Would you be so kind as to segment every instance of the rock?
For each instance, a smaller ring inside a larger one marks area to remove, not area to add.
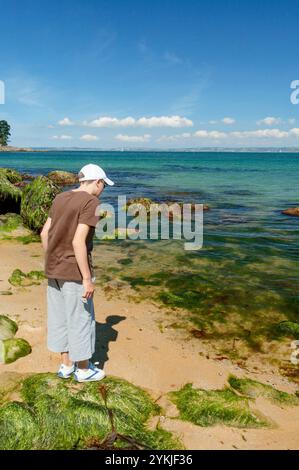
[[[0,315],[0,340],[4,340],[8,339],[13,338],[18,329],[18,327],[16,323],[12,320],[6,316],[2,315]]]
[[[20,173],[13,169],[9,168],[1,168],[0,171],[0,176],[1,174],[3,175],[13,184],[21,182],[23,179],[22,175]]]
[[[137,230],[130,228],[116,228],[112,233],[102,234],[104,235],[100,238],[103,240],[108,240],[121,239],[130,238],[130,235],[135,235],[139,233],[138,230]]]
[[[45,279],[45,276],[43,271],[31,271],[27,274],[23,272],[19,269],[15,269],[9,278],[8,281],[11,285],[18,287],[22,286],[22,287],[35,285],[39,285],[41,283],[38,281]]]
[[[150,211],[150,207],[152,204],[156,204],[155,201],[154,201],[149,198],[133,198],[128,200],[126,206],[122,209],[128,209],[130,205],[136,205],[136,210],[138,210],[138,206],[143,207],[145,207],[147,213],[148,212]]]
[[[179,216],[181,217],[183,205],[186,204],[191,204],[191,210],[194,211],[196,203],[192,203],[177,201],[154,201],[149,198],[136,198],[128,200],[126,205],[123,209],[127,210],[132,204],[136,205],[136,213],[138,210],[138,206],[141,208],[145,208],[147,214],[151,213],[150,212],[150,207],[155,213],[155,209],[159,211],[159,204],[169,206],[176,204],[177,210],[171,211],[167,211],[168,218],[173,220],[173,217]],[[209,206],[204,203],[203,208],[204,211],[209,210]]]
[[[69,185],[76,184],[78,181],[78,175],[70,172],[60,170],[56,170],[51,172],[47,175],[50,180],[57,184],[62,185]]]
[[[282,210],[282,214],[292,216],[299,217],[299,207],[295,207],[297,208],[290,208],[283,211]]]
[[[43,226],[48,216],[48,212],[55,197],[59,192],[58,186],[45,176],[39,176],[25,187],[23,190],[21,204],[21,214],[24,224],[34,231],[38,232]]]
[[[20,182],[22,179],[21,174],[19,179],[18,173],[13,170],[2,168],[0,170],[0,213],[13,212],[20,213],[21,194],[22,196],[22,191],[13,184]]]
[[[0,340],[0,363],[8,364],[14,362],[19,358],[28,355],[31,351],[31,347],[29,343],[25,340],[21,338],[8,338],[10,339]]]

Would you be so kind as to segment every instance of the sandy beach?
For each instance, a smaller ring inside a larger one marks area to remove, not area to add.
[[[299,407],[290,407],[274,404],[263,398],[258,398],[253,406],[274,423],[270,429],[240,429],[224,426],[202,427],[175,418],[179,415],[176,406],[165,396],[168,391],[177,390],[187,383],[191,383],[196,387],[209,390],[223,388],[230,373],[240,377],[248,377],[274,386],[280,390],[292,393],[296,392],[296,385],[285,378],[276,374],[271,366],[261,365],[260,369],[244,370],[229,360],[217,360],[217,356],[206,350],[201,341],[188,335],[184,331],[158,327],[165,317],[164,310],[153,302],[144,302],[136,303],[117,298],[108,298],[102,287],[97,287],[94,298],[95,302],[97,326],[97,358],[104,367],[107,376],[117,376],[147,390],[164,411],[163,415],[154,418],[153,427],[159,419],[163,428],[175,433],[182,441],[187,449],[299,449],[298,435]],[[0,388],[24,374],[56,371],[59,359],[56,355],[48,351],[46,345],[46,280],[39,285],[27,287],[12,287],[7,280],[14,269],[19,268],[25,271],[43,269],[43,254],[41,244],[35,243],[24,245],[13,240],[1,240],[0,244],[1,268],[1,292],[11,290],[13,295],[1,295],[1,313],[18,322],[19,330],[16,336],[25,338],[32,345],[32,353],[11,364],[0,365]]]

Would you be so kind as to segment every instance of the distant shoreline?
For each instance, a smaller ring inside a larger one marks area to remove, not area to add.
[[[0,146],[0,152],[7,153],[13,152],[11,153],[20,152],[46,152],[49,150],[40,150],[29,148],[22,148],[11,146],[4,146],[6,147]]]
[[[3,147],[0,146],[0,152],[4,153],[27,152],[51,152],[55,151],[82,152],[82,151],[89,152],[147,152],[161,153],[166,152],[189,153],[266,153],[299,153],[299,148],[279,147],[263,147],[223,148],[219,147],[195,148],[122,148],[95,148],[73,147],[54,147],[34,148],[9,146]]]

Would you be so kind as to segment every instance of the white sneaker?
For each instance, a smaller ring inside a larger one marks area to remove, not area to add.
[[[74,365],[70,366],[66,366],[65,364],[61,364],[61,365],[57,373],[57,374],[60,378],[64,378],[65,379],[70,378],[75,371],[75,367]]]
[[[75,379],[79,382],[99,381],[103,379],[105,376],[105,372],[101,369],[97,368],[95,365],[90,362],[89,363],[89,368],[87,369],[82,369],[76,368],[74,375]]]

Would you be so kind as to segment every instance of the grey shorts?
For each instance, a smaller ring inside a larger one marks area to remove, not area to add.
[[[91,358],[95,350],[95,323],[93,299],[89,299],[86,304],[82,300],[83,290],[83,286],[82,282],[76,281],[68,281],[52,279],[48,279],[47,294],[48,311],[47,332],[47,337],[48,349],[56,353],[69,352],[70,360],[76,362],[86,360]]]

